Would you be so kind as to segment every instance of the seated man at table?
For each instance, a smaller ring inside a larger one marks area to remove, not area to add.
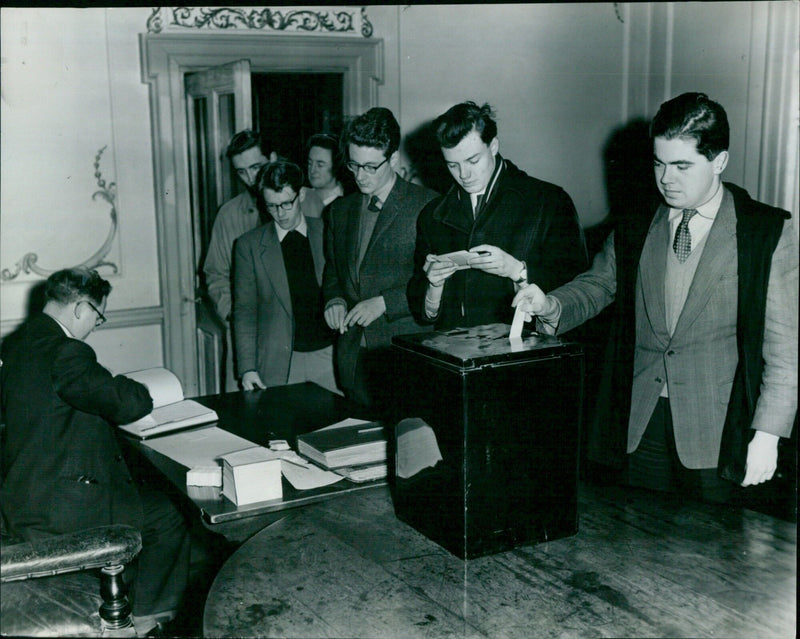
[[[333,392],[338,392],[333,369],[333,331],[326,325],[323,314],[321,283],[325,261],[323,251],[323,223],[321,219],[306,217],[301,208],[304,199],[302,170],[296,165],[283,160],[266,165],[257,178],[257,186],[272,220],[240,237],[234,248],[234,290],[233,323],[237,360],[242,371],[242,386],[244,390],[311,381]]]
[[[5,438],[2,448],[2,486],[0,490],[0,510],[11,535],[28,540],[104,525],[128,524],[141,530],[142,550],[130,573],[135,575],[131,595],[137,632],[147,631],[158,622],[172,618],[180,605],[187,582],[190,539],[183,519],[165,495],[143,483],[136,485],[125,462],[115,426],[142,418],[152,410],[152,400],[145,386],[122,375],[114,376],[98,363],[94,351],[84,341],[94,329],[105,322],[104,312],[111,285],[94,271],[76,268],[58,271],[49,277],[45,286],[45,304],[43,312],[32,317],[2,343],[0,374],[0,406],[5,422]]]

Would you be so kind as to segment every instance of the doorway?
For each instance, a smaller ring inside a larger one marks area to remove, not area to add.
[[[236,176],[226,154],[228,142],[236,132],[249,128],[260,133],[265,142],[264,148],[305,168],[306,140],[315,133],[340,134],[343,117],[343,73],[252,73],[249,59],[190,73],[185,76],[191,193],[191,206],[197,279],[195,319],[198,333],[198,360],[200,392],[204,394],[238,391],[233,337],[229,323],[230,296],[223,296],[222,309],[218,314],[208,292],[204,269],[216,218],[220,208],[248,188]],[[268,215],[259,207],[262,222]]]
[[[187,113],[184,80],[186,74],[243,59],[249,59],[254,73],[319,73],[342,74],[342,118],[359,114],[378,104],[378,88],[383,82],[384,66],[383,43],[381,39],[332,36],[207,33],[196,32],[147,34],[141,36],[143,81],[149,84],[153,139],[156,222],[159,244],[159,277],[165,366],[171,369],[180,378],[187,396],[202,395],[198,328],[195,316],[197,260],[191,208],[191,191]]]

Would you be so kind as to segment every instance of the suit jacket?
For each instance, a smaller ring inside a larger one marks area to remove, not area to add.
[[[493,323],[511,323],[514,311],[510,304],[516,291],[512,280],[474,269],[466,269],[455,273],[445,282],[438,316],[433,320],[428,318],[424,310],[428,281],[423,269],[427,254],[442,254],[484,244],[497,246],[527,265],[528,281],[535,282],[546,292],[570,280],[588,267],[585,244],[575,208],[568,194],[559,187],[527,175],[512,163],[497,156],[503,165],[495,186],[477,218],[474,218],[469,194],[455,184],[446,195],[430,203],[419,216],[415,255],[415,271],[408,287],[409,304],[417,320],[423,323],[435,323],[437,329]]]
[[[348,389],[352,387],[358,353],[363,335],[368,349],[390,347],[392,336],[423,331],[424,327],[417,324],[411,316],[406,295],[406,288],[413,271],[413,262],[417,217],[424,206],[436,196],[435,192],[407,182],[398,176],[380,212],[358,272],[356,272],[362,193],[357,193],[335,200],[329,205],[325,247],[326,257],[323,291],[325,303],[339,297],[346,302],[348,310],[361,301],[382,295],[386,304],[386,312],[367,327],[354,326],[337,338],[337,368],[341,384]]]
[[[667,251],[671,244],[668,207],[660,206],[642,237],[640,254],[636,250],[637,238],[626,240],[625,257],[614,249],[620,238],[610,237],[591,270],[552,292],[563,307],[558,332],[563,332],[591,317],[617,297],[617,322],[609,357],[615,376],[600,392],[600,402],[610,402],[599,421],[614,427],[611,412],[627,423],[627,453],[636,450],[665,382],[669,392],[677,452],[682,463],[689,468],[712,468],[717,466],[724,427],[739,360],[737,333],[743,323],[738,312],[739,278],[738,243],[748,238],[737,238],[737,211],[728,189],[709,233],[682,312],[671,337],[666,326],[664,283]],[[797,258],[795,253],[792,267],[790,246],[771,254],[773,275],[769,281],[770,294],[763,313],[770,328],[763,338],[770,349],[780,351],[796,350],[797,320],[791,318],[790,304],[784,309],[769,299],[796,298]],[[782,413],[794,413],[790,403],[777,410],[772,403],[774,434],[786,437],[791,433],[791,420]],[[786,364],[770,356],[765,372],[773,386],[776,378],[791,377],[774,371]],[[590,455],[599,461],[610,461],[597,451],[604,448],[602,440],[593,442],[590,434]],[[789,327],[783,334],[772,329],[777,326]],[[626,353],[632,352],[632,370],[625,370],[631,364]],[[766,430],[766,424],[754,422],[755,426]],[[611,431],[607,438],[613,441],[616,436]],[[784,239],[791,242],[791,229]],[[761,391],[772,395],[772,387]]]
[[[114,425],[133,421],[151,412],[152,401],[145,386],[123,376],[114,376],[99,364],[92,348],[80,340],[69,338],[54,319],[40,313],[24,323],[19,330],[5,339],[2,347],[1,388],[0,401],[5,422],[5,438],[2,449],[2,492],[0,507],[12,533],[28,539],[78,530],[94,526],[123,523],[141,528],[143,514],[139,496],[123,457]]]
[[[236,241],[234,252],[234,291],[233,324],[238,371],[256,370],[266,386],[285,385],[288,379],[294,340],[294,320],[289,285],[280,242],[274,222],[270,222],[245,234]],[[320,218],[306,218],[308,235],[317,282],[321,284],[325,260],[323,250],[323,223]]]

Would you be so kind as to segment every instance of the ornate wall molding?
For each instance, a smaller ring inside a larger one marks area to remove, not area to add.
[[[166,30],[185,29],[226,30],[257,30],[319,32],[330,34],[343,33],[349,35],[360,32],[362,36],[368,38],[372,36],[373,27],[366,13],[366,8],[362,6],[357,14],[355,9],[335,8],[328,9],[308,8],[283,8],[279,10],[267,8],[227,7],[159,7],[153,9],[146,23],[147,33],[160,33]]]
[[[94,174],[99,190],[92,195],[92,200],[104,199],[110,206],[111,227],[104,243],[92,256],[75,266],[79,266],[94,269],[101,267],[110,267],[113,273],[118,273],[118,267],[112,262],[106,261],[105,258],[110,252],[117,229],[117,212],[115,207],[116,187],[115,182],[105,182],[100,171],[100,160],[107,146],[103,146],[97,153],[94,162]],[[3,269],[0,273],[0,280],[5,281],[13,280],[22,272],[27,274],[32,272],[45,278],[59,269],[43,269],[37,265],[38,257],[37,253],[29,252],[22,257],[15,265],[14,269]]]

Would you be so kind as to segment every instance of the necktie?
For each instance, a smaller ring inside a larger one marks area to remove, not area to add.
[[[481,208],[485,195],[484,193],[476,195],[476,201],[473,213],[473,217],[477,218]]]
[[[379,212],[381,209],[380,204],[381,202],[378,196],[373,195],[370,199],[368,206],[368,210],[374,212]]]
[[[683,217],[676,231],[673,243],[673,249],[680,263],[684,263],[691,252],[691,235],[689,229],[689,220],[697,213],[697,209],[683,209]]]

